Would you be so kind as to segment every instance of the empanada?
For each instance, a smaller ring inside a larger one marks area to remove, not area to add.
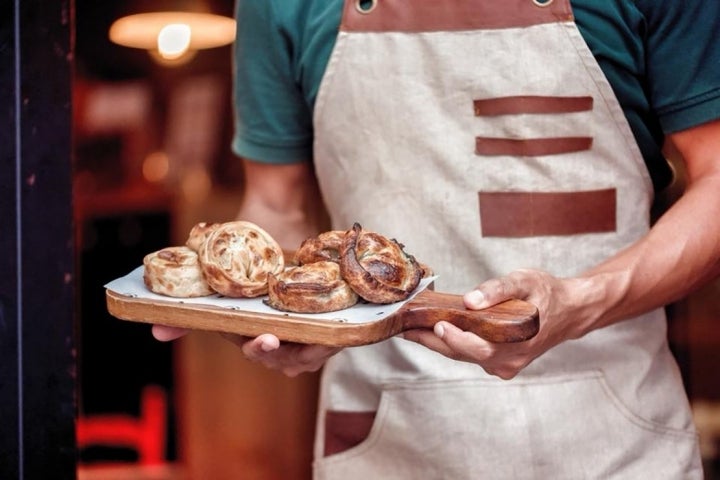
[[[214,290],[223,295],[230,297],[257,297],[267,293],[267,280],[270,273],[278,274],[284,269],[284,260],[283,253],[278,243],[264,230],[251,222],[241,221],[223,223],[212,231],[200,248],[199,260],[207,281]]]
[[[282,273],[269,275],[268,280],[269,287],[267,304],[278,310],[301,313],[315,313],[335,311],[351,307],[358,302],[359,297],[341,277],[339,265],[331,261],[320,261],[304,265],[287,267]]]
[[[193,226],[189,234],[185,245],[197,252],[199,252],[202,245],[206,240],[210,233],[211,233],[221,225],[220,223],[214,223],[200,222]]]
[[[406,253],[403,249],[403,245],[380,234],[363,230],[360,224],[355,223],[352,229],[346,233],[340,252],[340,264],[341,275],[358,295],[369,302],[381,304],[392,303],[407,299],[418,285],[424,273],[422,268],[413,256]]]
[[[186,246],[175,246],[162,249],[146,255],[143,260],[144,270],[143,279],[146,286],[155,293],[175,297],[197,297],[209,295],[214,293],[205,279],[195,251]]]
[[[315,237],[304,240],[298,249],[295,254],[295,262],[299,265],[307,264],[322,261],[328,261],[339,262],[340,250],[345,235],[345,231],[339,230],[332,230],[321,233]]]

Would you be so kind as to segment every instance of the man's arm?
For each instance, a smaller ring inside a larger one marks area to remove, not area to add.
[[[688,178],[688,186],[682,197],[657,222],[646,237],[619,254],[590,271],[585,276],[603,296],[608,296],[595,307],[596,313],[588,316],[580,334],[679,300],[720,274],[720,120],[671,135],[667,138],[684,159]]]
[[[249,160],[243,160],[245,180],[243,199],[237,218],[255,223],[272,235],[285,250],[296,250],[303,240],[318,233],[326,227],[325,216],[311,162],[301,162],[281,165],[261,163]]]
[[[521,270],[504,277],[484,282],[464,296],[467,308],[482,309],[511,298],[525,299],[539,307],[541,328],[537,336],[529,341],[518,344],[495,345],[445,322],[438,322],[434,333],[419,331],[407,332],[405,338],[418,342],[452,358],[477,363],[490,373],[510,379],[536,358],[552,347],[568,339],[581,337],[589,332],[676,301],[720,274],[720,121],[715,121],[668,136],[669,140],[683,157],[688,175],[688,186],[683,196],[659,219],[646,236],[611,258],[580,276],[573,278],[558,278],[538,270]]]

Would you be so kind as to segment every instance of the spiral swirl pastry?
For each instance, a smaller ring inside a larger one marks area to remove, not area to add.
[[[192,227],[185,245],[198,253],[202,245],[206,240],[210,233],[211,233],[221,225],[218,223],[212,223],[200,222]]]
[[[264,230],[251,222],[241,221],[223,223],[212,231],[200,248],[199,260],[207,281],[214,290],[223,295],[230,297],[241,297],[245,298],[256,297],[266,294],[268,289],[268,275],[280,273],[284,268],[284,260],[283,253],[278,243]]]
[[[284,311],[300,313],[318,313],[335,311],[351,307],[358,302],[359,297],[341,277],[339,265],[331,261],[320,261],[304,265],[289,267],[281,273],[269,275],[268,280],[269,287],[267,304],[273,308]]]
[[[339,262],[340,250],[345,235],[345,231],[339,230],[333,230],[320,233],[318,236],[305,239],[296,251],[294,260],[296,264],[301,265],[322,261],[326,261]]]
[[[173,297],[197,297],[209,295],[214,293],[205,279],[195,251],[185,246],[176,246],[164,248],[146,255],[143,260],[144,269],[143,280],[148,289],[155,293]]]
[[[381,304],[391,303],[407,299],[420,282],[424,272],[413,256],[406,253],[403,245],[380,234],[363,230],[360,224],[355,223],[351,230],[347,231],[340,252],[340,268],[342,276],[359,296],[370,302]]]

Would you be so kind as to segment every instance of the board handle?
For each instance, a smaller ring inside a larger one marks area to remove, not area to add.
[[[509,343],[525,341],[535,336],[539,329],[539,313],[535,306],[527,302],[515,299],[504,302],[482,310],[469,310],[464,305],[462,296],[437,292],[430,290],[424,290],[395,314],[401,318],[403,331],[418,328],[431,328],[439,321],[446,321],[455,325],[463,330],[472,332],[484,339],[494,343]]]

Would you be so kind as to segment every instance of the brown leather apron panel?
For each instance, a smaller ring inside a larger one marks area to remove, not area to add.
[[[586,233],[612,232],[616,230],[616,192],[613,188],[595,191],[561,192],[479,192],[482,232],[484,237],[527,237],[557,235],[572,235]]]
[[[594,99],[590,96],[561,97],[557,96],[508,96],[504,97],[478,99],[473,101],[474,111],[476,116],[489,116],[523,114],[544,114],[563,113],[587,111],[592,110]]]
[[[592,145],[592,138],[588,137],[564,137],[530,138],[521,139],[511,138],[503,138],[483,137],[477,136],[475,143],[475,153],[479,155],[492,156],[506,155],[520,157],[554,155],[589,150]]]
[[[406,0],[377,0],[377,2],[369,2],[351,1],[346,3],[341,27],[341,31],[354,32],[415,32],[452,31],[522,27],[571,20],[572,12],[568,0],[541,1],[523,0],[490,0],[479,2],[472,0],[426,0],[413,2]],[[369,4],[365,11],[361,5]],[[412,9],[407,6],[412,2]]]

